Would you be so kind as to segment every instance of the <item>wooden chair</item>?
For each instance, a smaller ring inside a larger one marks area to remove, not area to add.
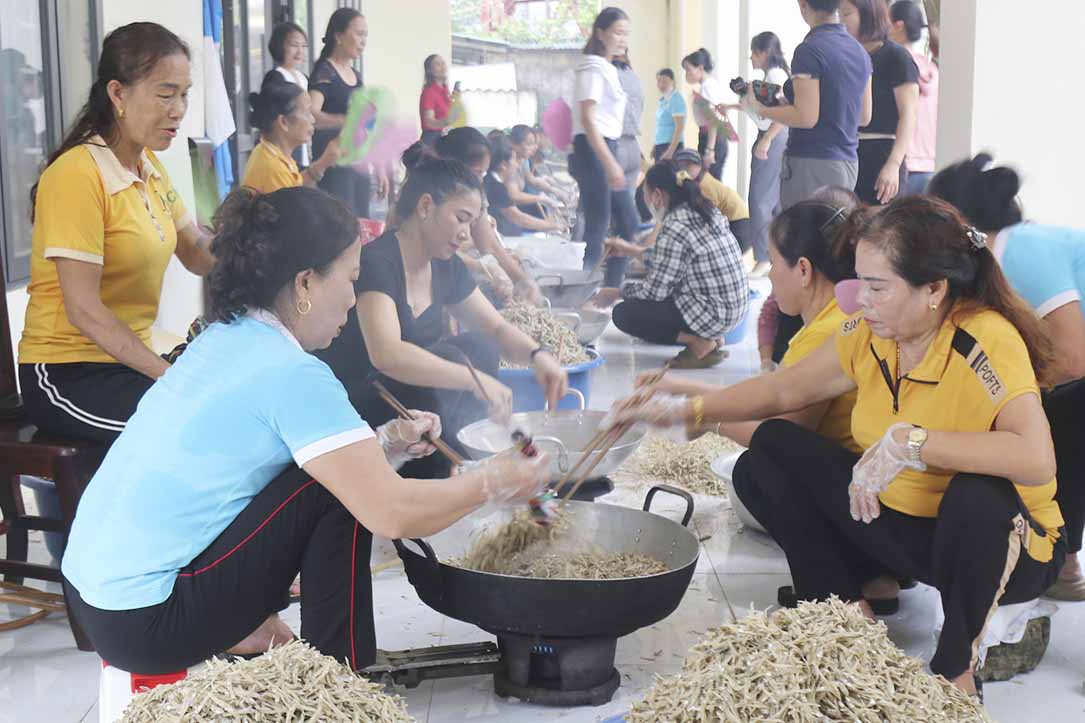
[[[0,283],[0,513],[0,533],[6,536],[6,556],[0,559],[0,572],[6,579],[0,583],[0,602],[15,603],[36,609],[34,613],[17,620],[0,625],[0,631],[23,627],[43,618],[50,612],[66,612],[78,649],[93,652],[94,647],[67,608],[63,596],[22,586],[23,578],[55,582],[61,582],[60,570],[51,566],[28,562],[28,532],[32,530],[62,533],[66,541],[82,493],[104,456],[105,446],[79,440],[42,435],[25,417],[17,389],[6,294]],[[19,475],[28,475],[51,479],[57,487],[63,519],[54,520],[26,514]]]

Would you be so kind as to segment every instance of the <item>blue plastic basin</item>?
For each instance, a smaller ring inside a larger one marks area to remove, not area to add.
[[[545,399],[542,388],[538,383],[531,368],[501,368],[498,373],[498,379],[513,391],[513,412],[542,411],[545,407]],[[590,403],[590,376],[591,370],[602,365],[606,359],[597,351],[589,348],[587,352],[592,359],[581,364],[566,366],[570,387],[578,390],[583,394],[586,403]],[[579,409],[579,403],[575,396],[569,395],[559,401],[558,409]]]

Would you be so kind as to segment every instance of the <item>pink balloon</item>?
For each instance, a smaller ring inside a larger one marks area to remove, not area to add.
[[[548,105],[542,115],[542,125],[544,133],[554,146],[560,151],[568,151],[572,142],[572,113],[568,104],[561,98],[557,98]]]
[[[835,285],[834,294],[841,309],[845,314],[852,315],[860,310],[861,306],[858,300],[862,282],[859,279],[843,280]]]

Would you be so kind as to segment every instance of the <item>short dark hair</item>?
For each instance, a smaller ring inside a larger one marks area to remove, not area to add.
[[[625,11],[616,7],[605,7],[596,17],[591,29],[589,39],[581,52],[586,55],[603,55],[605,50],[596,35],[597,31],[607,31],[614,23],[630,19]]]
[[[913,0],[899,0],[890,7],[891,22],[900,22],[904,24],[905,33],[909,41],[914,43],[922,38],[922,30],[927,27],[922,10],[917,2]]]
[[[837,11],[841,3],[841,0],[805,0],[815,11],[825,13],[831,13]]]
[[[210,320],[229,323],[253,309],[271,309],[284,288],[291,284],[298,273],[312,268],[321,275],[358,238],[358,221],[354,214],[338,199],[320,190],[302,186],[281,189],[268,194],[259,194],[246,187],[230,193],[215,214],[213,224],[215,234],[210,248],[217,261],[209,276]]]
[[[926,193],[942,199],[953,205],[975,226],[986,231],[996,231],[1020,223],[1023,219],[1022,211],[1017,199],[1021,186],[1021,181],[1017,172],[1011,167],[998,167],[988,168],[993,159],[988,153],[980,153],[976,157],[953,164],[938,172],[931,180]]]
[[[509,134],[510,139],[513,144],[518,145],[524,143],[527,139],[529,135],[534,135],[535,132],[533,127],[523,124],[517,124],[512,127]]]
[[[503,135],[490,138],[491,159],[490,160],[490,171],[496,172],[501,165],[511,159],[513,155],[512,143],[506,136]]]
[[[674,71],[670,68],[663,68],[657,72],[657,76],[661,76],[666,77],[675,82],[675,76]]]
[[[284,22],[276,25],[273,29],[268,42],[268,49],[275,63],[281,65],[284,59],[286,42],[290,35],[294,33],[300,34],[308,40],[307,34],[300,26],[292,22]]]
[[[252,126],[256,128],[264,135],[270,134],[279,116],[289,115],[295,111],[298,99],[305,91],[302,87],[294,83],[284,81],[265,83],[259,93],[250,93],[249,99],[250,107],[250,121]]]
[[[864,43],[878,41],[884,41],[887,37],[891,24],[888,7],[885,0],[849,0],[856,8],[860,16],[859,41]]]
[[[684,57],[682,61],[682,66],[689,65],[695,67],[703,68],[706,73],[711,73],[714,68],[714,66],[710,52],[706,48],[702,47]]]
[[[482,187],[479,178],[462,163],[457,160],[437,158],[425,158],[413,167],[402,187],[396,205],[396,213],[401,223],[415,214],[419,202],[423,195],[429,195],[438,206],[449,197],[467,191],[473,191],[481,194]]]

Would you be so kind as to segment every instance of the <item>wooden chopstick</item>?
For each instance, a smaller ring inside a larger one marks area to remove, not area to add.
[[[594,454],[596,455],[585,471],[580,473],[572,487],[562,498],[561,506],[565,504],[582,485],[614,445],[629,429],[633,425],[627,424],[623,424],[597,433],[589,443],[588,448],[573,467],[554,488],[556,493],[572,479],[582,465]],[[646,385],[631,397],[631,402],[641,400],[653,391],[655,386],[669,370],[670,363],[668,362],[648,378]]]
[[[392,407],[403,419],[416,420],[416,416],[408,409],[378,380],[374,380],[373,385],[382,399]],[[455,465],[461,465],[465,462],[461,456],[439,437],[435,437],[427,432],[425,436],[441,453]]]

